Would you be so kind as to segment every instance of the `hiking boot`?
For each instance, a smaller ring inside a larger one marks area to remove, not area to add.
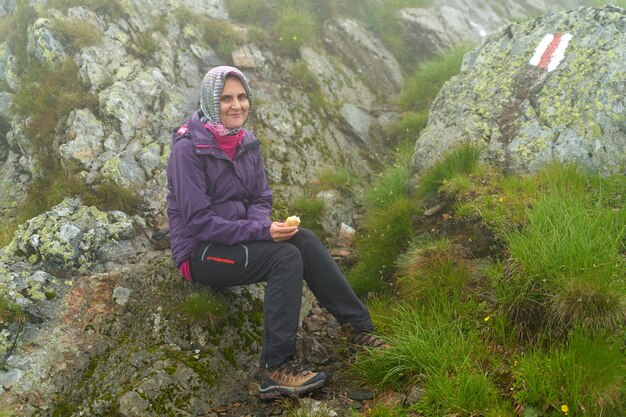
[[[260,376],[260,392],[259,396],[263,399],[268,399],[275,398],[282,395],[289,396],[295,396],[307,393],[326,384],[327,380],[327,375],[323,372],[314,372],[308,369],[297,361],[291,360],[273,369],[261,369]]]
[[[345,324],[343,327],[345,333],[348,340],[349,347],[349,351],[355,351],[359,347],[363,347],[377,349],[388,349],[390,346],[386,342],[376,335],[373,329],[360,331],[356,332],[351,324]]]

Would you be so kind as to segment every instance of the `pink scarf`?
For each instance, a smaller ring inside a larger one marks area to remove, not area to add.
[[[220,147],[227,155],[231,160],[235,160],[234,159],[238,145],[241,143],[241,140],[245,133],[243,129],[238,130],[237,132],[232,135],[220,135],[216,129],[211,125],[209,123],[205,123],[204,126],[213,133],[216,141]]]

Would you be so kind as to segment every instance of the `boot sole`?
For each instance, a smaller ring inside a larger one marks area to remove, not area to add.
[[[278,385],[272,386],[265,388],[261,388],[257,398],[261,399],[270,400],[282,397],[296,397],[303,394],[306,394],[314,390],[323,386],[328,382],[327,378],[322,379],[309,385],[299,387],[287,387]]]

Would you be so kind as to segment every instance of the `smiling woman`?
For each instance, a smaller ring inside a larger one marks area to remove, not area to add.
[[[221,66],[208,71],[201,85],[201,107],[174,135],[167,171],[169,193],[167,199],[172,252],[178,268],[187,280],[213,287],[228,287],[266,281],[263,341],[260,362],[260,393],[263,398],[306,393],[324,385],[327,380],[326,373],[307,370],[294,356],[302,293],[303,278],[319,302],[349,331],[349,344],[373,347],[385,346],[373,333],[373,327],[368,310],[357,297],[326,248],[311,231],[286,222],[271,220],[272,196],[265,173],[259,139],[243,128],[253,103],[253,96],[246,77],[235,67]]]

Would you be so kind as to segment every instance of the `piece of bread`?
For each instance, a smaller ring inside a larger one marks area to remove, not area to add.
[[[296,226],[296,227],[300,225],[300,218],[297,216],[289,216],[285,221],[285,225],[288,226]]]

